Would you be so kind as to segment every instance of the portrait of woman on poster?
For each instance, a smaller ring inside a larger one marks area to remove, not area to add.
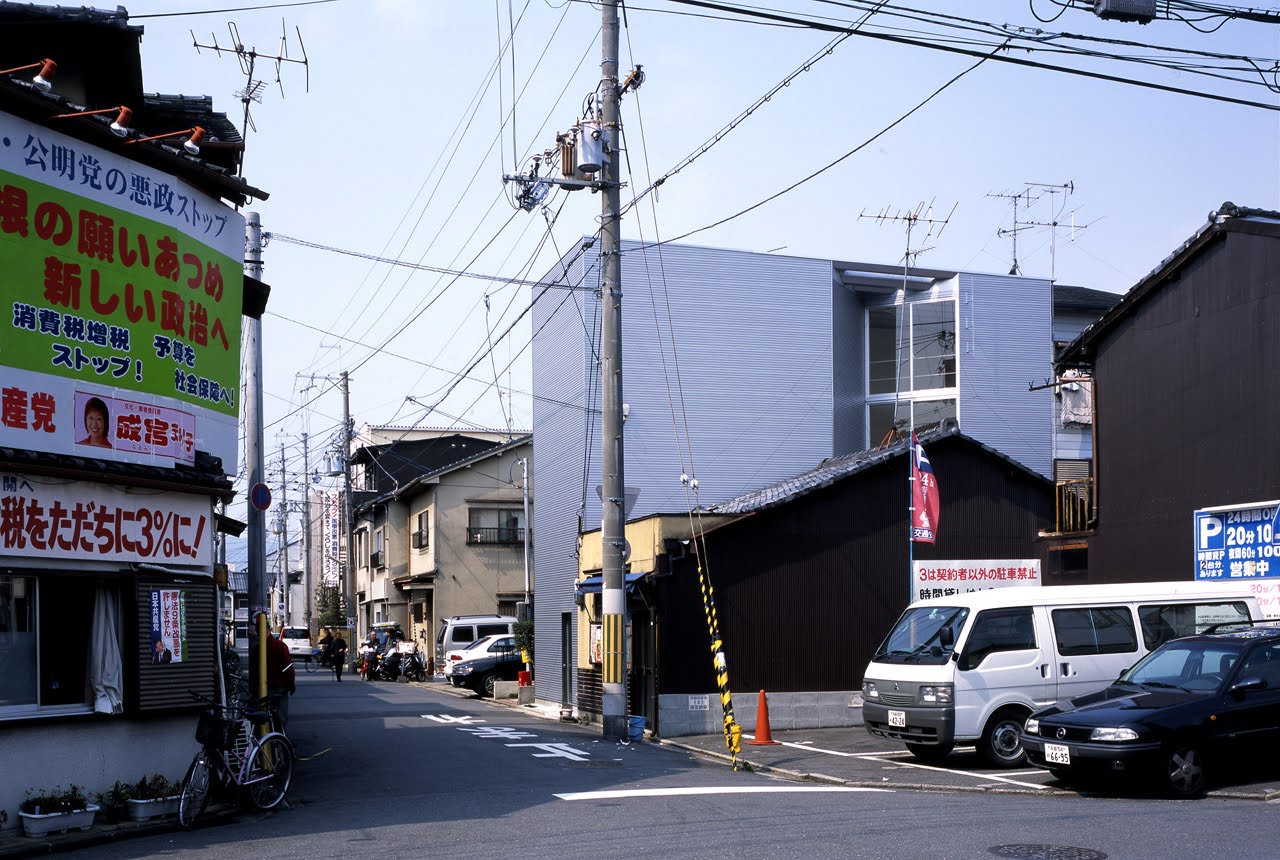
[[[87,434],[85,438],[80,440],[78,444],[109,448],[113,447],[107,437],[110,424],[109,413],[106,404],[99,397],[91,397],[85,404],[83,417],[84,427]]]

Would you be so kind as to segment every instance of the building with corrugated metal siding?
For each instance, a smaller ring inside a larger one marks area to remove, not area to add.
[[[783,256],[686,245],[622,243],[623,319],[624,478],[628,520],[714,505],[801,473],[824,459],[865,450],[901,434],[958,423],[965,434],[1047,479],[1054,472],[1055,392],[1030,385],[1051,376],[1054,344],[1053,288],[1045,279]],[[535,547],[536,697],[574,708],[580,683],[590,684],[591,667],[583,662],[573,584],[580,574],[579,536],[600,524],[599,253],[590,239],[568,253],[535,290],[533,360],[534,436],[539,466],[540,535]]]

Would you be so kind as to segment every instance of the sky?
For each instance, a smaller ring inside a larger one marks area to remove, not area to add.
[[[850,0],[759,0],[713,4],[645,0],[627,5],[621,31],[620,76],[640,64],[645,83],[622,98],[624,207],[622,236],[899,266],[909,247],[921,267],[1007,273],[1016,258],[1020,273],[1121,294],[1187,241],[1221,203],[1280,210],[1277,65],[1280,25],[1204,13],[1145,24],[1099,20],[1088,2],[854,2]],[[283,459],[295,495],[302,484],[302,434],[308,434],[313,470],[342,424],[338,374],[347,371],[354,424],[531,430],[529,288],[511,281],[540,277],[599,224],[600,196],[559,190],[531,212],[515,207],[502,176],[520,173],[580,117],[600,80],[601,8],[583,0],[344,0],[285,4],[142,0],[125,4],[133,24],[142,26],[143,87],[149,92],[206,94],[241,127],[244,91],[251,80],[264,83],[251,107],[243,174],[270,199],[251,203],[268,235],[262,277],[273,289],[262,326],[266,472],[275,482]],[[907,214],[919,214],[908,245]],[[1079,74],[1028,66],[1051,63]]]

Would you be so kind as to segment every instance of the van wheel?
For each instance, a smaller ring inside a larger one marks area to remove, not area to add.
[[[953,749],[953,745],[906,743],[906,749],[916,758],[927,763],[938,763],[947,757]]]
[[[1020,742],[1019,735],[1028,714],[1022,709],[1011,708],[997,712],[988,723],[977,746],[979,754],[988,765],[998,768],[1011,768],[1021,766],[1026,761],[1026,754]]]

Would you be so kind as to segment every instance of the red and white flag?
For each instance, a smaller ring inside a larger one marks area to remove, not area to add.
[[[938,520],[940,502],[937,481],[928,458],[913,431],[911,439],[912,513],[911,540],[934,544]]]

